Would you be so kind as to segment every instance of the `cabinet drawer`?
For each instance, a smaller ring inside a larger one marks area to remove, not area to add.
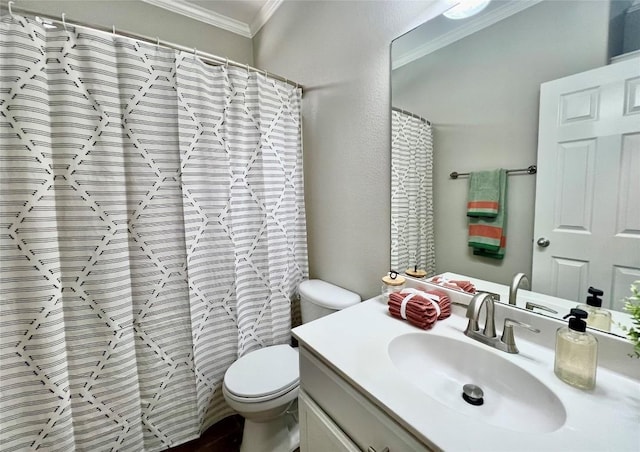
[[[422,452],[434,450],[423,444],[380,409],[372,403],[307,350],[300,347],[300,358],[301,388],[361,450],[366,451],[373,450],[382,452],[386,448],[391,452],[417,451]]]

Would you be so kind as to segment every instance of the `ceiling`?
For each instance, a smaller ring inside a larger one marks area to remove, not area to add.
[[[268,20],[284,0],[141,0],[145,2],[162,8],[240,35],[251,39]]]
[[[475,16],[461,20],[451,20],[441,15],[419,26],[402,36],[394,40],[392,44],[392,69],[394,70],[437,50],[472,34],[536,4],[543,0],[493,0],[485,9]]]

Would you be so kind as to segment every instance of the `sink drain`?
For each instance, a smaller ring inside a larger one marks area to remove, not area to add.
[[[479,386],[472,384],[464,384],[463,389],[462,398],[468,403],[475,406],[481,406],[484,402],[483,398],[484,394],[482,390]]]

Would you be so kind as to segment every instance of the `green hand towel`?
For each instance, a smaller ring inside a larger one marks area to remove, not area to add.
[[[500,179],[501,169],[487,171],[473,172],[470,175],[468,195],[467,214],[468,217],[482,217],[495,218],[498,214],[500,199]]]
[[[505,169],[499,169],[499,207],[498,212],[495,218],[479,217],[480,218],[469,217],[469,234],[468,245],[472,247],[474,255],[476,255],[498,259],[503,259],[505,254],[506,242],[507,208],[507,174]]]

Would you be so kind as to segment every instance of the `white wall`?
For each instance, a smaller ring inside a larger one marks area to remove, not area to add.
[[[477,33],[394,71],[393,78],[393,104],[430,119],[434,126],[434,204],[437,272],[450,271],[508,285],[514,273],[521,271],[531,274],[535,188],[536,176],[522,175],[509,175],[507,246],[504,262],[475,256],[466,245],[467,236],[465,212],[468,179],[451,180],[448,175],[451,171],[464,172],[495,168],[524,168],[536,163],[539,91],[540,83],[605,65],[607,61],[608,3],[588,1],[572,2],[555,1],[541,3]]]
[[[366,298],[380,293],[380,278],[388,271],[390,253],[390,44],[393,39],[442,9],[440,4],[432,2],[333,1],[295,2],[286,0],[254,39],[254,56],[257,66],[300,82],[305,86],[303,102],[305,184],[310,267],[311,277],[320,278],[354,291]]]
[[[251,39],[212,26],[165,10],[137,0],[120,0],[116,1],[98,0],[19,0],[14,2],[14,7],[20,7],[59,19],[62,13],[66,13],[66,20],[72,24],[75,20],[108,27],[110,29],[114,25],[120,30],[133,32],[151,37],[158,37],[162,40],[179,44],[243,63],[253,65],[252,43]],[[6,0],[2,0],[2,15],[7,13]]]

